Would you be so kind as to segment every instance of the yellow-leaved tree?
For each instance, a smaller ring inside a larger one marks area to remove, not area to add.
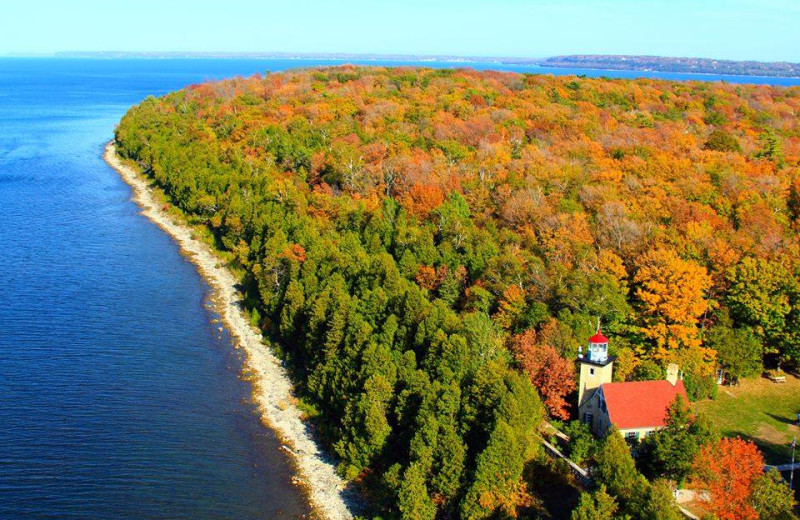
[[[644,318],[643,334],[652,341],[649,356],[658,361],[675,361],[685,366],[690,365],[704,372],[711,370],[715,351],[703,347],[698,326],[699,319],[710,306],[705,296],[711,284],[711,280],[705,268],[690,260],[681,259],[672,249],[662,248],[648,251],[639,258],[639,266],[633,281],[637,284],[635,295],[640,302]]]

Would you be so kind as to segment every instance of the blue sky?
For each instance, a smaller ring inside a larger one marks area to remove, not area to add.
[[[568,2],[529,0],[286,0],[278,2],[270,0],[0,0],[0,53],[46,53],[65,50],[285,52],[330,52],[439,54],[533,57],[576,53],[645,54],[743,59],[800,61],[800,0],[575,0]]]

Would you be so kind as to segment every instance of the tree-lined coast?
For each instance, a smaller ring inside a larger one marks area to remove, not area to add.
[[[543,416],[570,417],[572,360],[577,347],[597,328],[597,316],[614,340],[618,379],[660,379],[668,362],[681,364],[690,398],[712,396],[719,369],[728,379],[751,377],[766,369],[796,364],[800,310],[798,257],[798,89],[646,80],[628,81],[445,70],[343,67],[275,74],[197,85],[134,107],[122,121],[115,137],[120,156],[135,163],[192,222],[206,227],[241,278],[249,321],[265,330],[293,375],[301,407],[321,442],[338,458],[338,473],[359,486],[376,515],[411,518],[481,518],[537,514],[542,503],[537,484],[544,461],[536,436]],[[662,504],[666,483],[644,484],[631,472],[632,487],[606,478],[615,501],[633,518],[648,518],[645,504]],[[663,519],[674,513],[665,501]],[[617,460],[609,468],[634,464]]]
[[[242,306],[237,281],[224,263],[184,220],[169,211],[158,191],[134,166],[121,160],[113,143],[108,143],[104,156],[106,161],[132,189],[134,201],[142,208],[142,213],[173,238],[213,289],[212,299],[224,323],[246,355],[246,374],[253,387],[253,398],[259,409],[263,422],[278,434],[296,465],[301,477],[300,483],[306,489],[312,506],[324,519],[339,520],[352,518],[352,509],[358,511],[357,499],[352,491],[347,492],[345,484],[335,473],[334,468],[315,442],[296,405],[291,382],[281,364],[264,341],[263,336],[251,326]]]

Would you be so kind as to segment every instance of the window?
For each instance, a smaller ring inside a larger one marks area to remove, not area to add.
[[[589,372],[591,376],[592,375],[595,375],[595,370],[594,368],[590,368]]]
[[[593,414],[588,412],[587,411],[584,415],[584,420],[583,422],[591,427],[593,423]]]
[[[629,431],[631,432],[627,432],[625,435],[626,440],[632,441],[637,439],[637,433],[633,431]]]

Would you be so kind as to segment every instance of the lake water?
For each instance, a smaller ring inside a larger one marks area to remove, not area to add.
[[[208,288],[170,238],[143,217],[129,200],[130,190],[101,159],[102,147],[111,137],[115,124],[128,108],[150,94],[158,95],[202,80],[336,62],[303,60],[106,60],[0,59],[0,334],[0,519],[227,519],[294,518],[310,512],[302,493],[289,482],[293,472],[274,435],[260,424],[248,400],[248,386],[237,378],[241,360],[207,304]],[[504,66],[481,63],[474,67],[531,72],[637,77],[642,73]],[[672,79],[718,79],[747,83],[800,84],[800,80],[655,74],[647,75]],[[464,66],[469,64],[392,62],[405,65]]]
[[[206,78],[252,71],[247,63],[208,63],[177,67],[172,63],[71,62],[43,60],[0,60],[0,331],[0,519],[234,519],[293,518],[309,512],[303,494],[291,484],[292,468],[271,432],[262,426],[246,401],[249,386],[237,378],[240,360],[207,306],[208,287],[166,234],[137,213],[128,188],[101,159],[102,146],[127,108],[149,94],[160,94]]]

